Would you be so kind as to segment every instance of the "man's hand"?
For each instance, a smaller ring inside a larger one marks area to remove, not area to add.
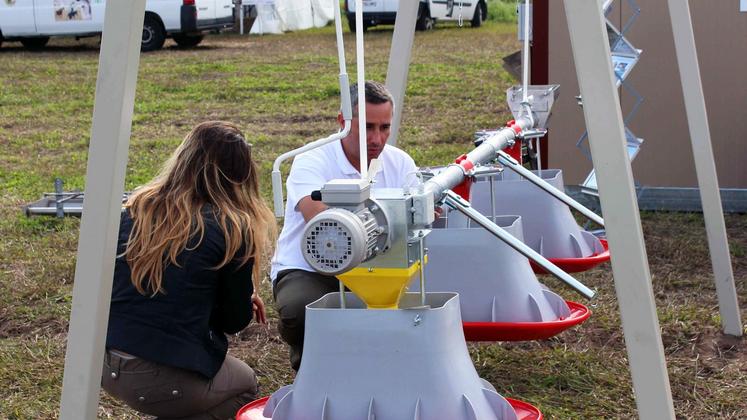
[[[443,208],[439,206],[437,206],[434,208],[435,218],[437,220],[442,216],[443,212]]]
[[[252,302],[253,314],[255,320],[260,324],[267,324],[267,322],[265,310],[265,306],[262,300],[259,295],[255,293],[251,298]]]

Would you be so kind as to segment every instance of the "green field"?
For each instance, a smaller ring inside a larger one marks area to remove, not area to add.
[[[0,286],[0,419],[52,418],[58,411],[79,226],[79,219],[25,218],[21,206],[52,190],[54,177],[63,177],[66,189],[83,189],[98,61],[98,38],[79,41],[53,39],[43,52],[27,52],[18,43],[4,42],[0,52]],[[241,37],[234,35],[209,36],[197,49],[179,50],[169,40],[165,49],[141,57],[125,189],[146,183],[193,125],[208,118],[237,122],[254,145],[254,156],[261,164],[263,195],[270,200],[270,166],[278,154],[335,132],[338,106],[337,61],[333,30],[329,27],[279,36]],[[679,418],[747,418],[747,347],[744,341],[722,336],[702,217],[697,214],[643,213],[642,218],[676,411]],[[588,303],[552,278],[542,280],[566,298],[588,304],[594,313],[588,322],[549,341],[469,345],[478,372],[506,396],[522,399],[539,407],[547,418],[636,418],[636,410],[611,271],[607,264],[578,277],[600,292],[597,299]],[[495,128],[510,118],[505,102],[505,90],[514,82],[501,66],[501,57],[518,50],[514,24],[489,22],[477,30],[442,24],[436,30],[416,35],[399,144],[421,165],[441,165],[470,150],[472,135],[478,129]],[[231,339],[231,352],[257,369],[263,396],[293,380],[285,349],[275,330],[275,314],[272,310],[270,328],[253,325]],[[743,314],[747,297],[747,215],[728,215],[726,220]],[[389,53],[391,26],[371,29],[366,36],[367,78],[384,80]],[[99,411],[100,418],[136,418],[135,414],[103,393]],[[354,81],[354,37],[345,34],[349,73]],[[270,303],[269,287],[265,282],[263,294]]]

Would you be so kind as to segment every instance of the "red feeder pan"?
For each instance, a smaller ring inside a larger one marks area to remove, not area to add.
[[[269,398],[269,396],[254,401],[241,408],[237,413],[236,420],[267,420],[268,418],[263,415],[263,411]],[[525,402],[509,398],[505,398],[514,409],[519,420],[542,420],[544,415],[535,407]]]
[[[583,322],[591,315],[591,311],[583,305],[572,301],[566,301],[571,312],[569,317],[547,322],[462,322],[466,341],[528,341],[546,339],[554,336],[570,328]]]
[[[599,239],[605,251],[595,254],[588,257],[580,258],[549,258],[548,260],[566,272],[571,273],[584,272],[602,263],[609,261],[610,255],[607,239]],[[535,274],[547,274],[547,272],[530,260],[530,263]]]

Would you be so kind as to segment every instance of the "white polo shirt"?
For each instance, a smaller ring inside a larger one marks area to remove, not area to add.
[[[334,179],[348,179],[361,178],[358,169],[352,166],[345,155],[340,141],[336,141],[295,157],[286,185],[287,191],[284,226],[279,237],[275,253],[273,257],[270,276],[274,283],[279,271],[290,269],[299,269],[312,272],[314,271],[303,258],[300,243],[302,233],[306,223],[301,212],[296,208],[299,201],[303,198],[310,195],[312,191],[320,189],[327,182]],[[381,169],[376,176],[372,188],[400,188],[418,185],[417,168],[413,160],[407,153],[393,146],[386,145],[378,158],[381,164]]]

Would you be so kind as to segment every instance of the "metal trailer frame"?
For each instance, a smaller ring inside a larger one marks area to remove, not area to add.
[[[86,179],[89,193],[87,208],[82,216],[60,410],[60,419],[96,419],[115,253],[115,239],[118,227],[134,103],[145,0],[134,0],[125,2],[109,2],[104,21]],[[640,417],[647,419],[674,418],[673,406],[634,190],[630,166],[624,146],[625,140],[615,81],[608,61],[609,51],[601,9],[601,0],[564,0],[582,94],[590,106],[584,108],[588,129],[595,140],[591,142],[592,155],[599,172],[600,200],[609,221],[607,228],[610,246],[615,256],[612,262],[636,397]],[[387,84],[399,100],[394,119],[400,122],[417,9],[413,7],[402,10],[396,24]],[[701,88],[688,101],[688,118],[695,119],[698,110],[701,121],[690,124],[692,130],[701,130],[693,138],[693,150],[710,149]],[[687,56],[687,46],[692,43],[692,23],[682,33],[675,32],[680,68],[698,69],[692,44]],[[689,16],[689,6],[680,0],[669,0],[670,11],[680,26]],[[701,86],[697,72],[683,76],[683,84]],[[705,173],[714,162],[711,154],[705,168],[698,169],[699,178],[716,180]],[[720,206],[720,200],[704,197],[704,207],[708,204]],[[702,194],[718,194],[718,190],[702,188]],[[710,235],[723,230],[723,221],[720,228],[709,228]],[[397,123],[393,135],[396,143]],[[718,243],[710,241],[713,250]]]

